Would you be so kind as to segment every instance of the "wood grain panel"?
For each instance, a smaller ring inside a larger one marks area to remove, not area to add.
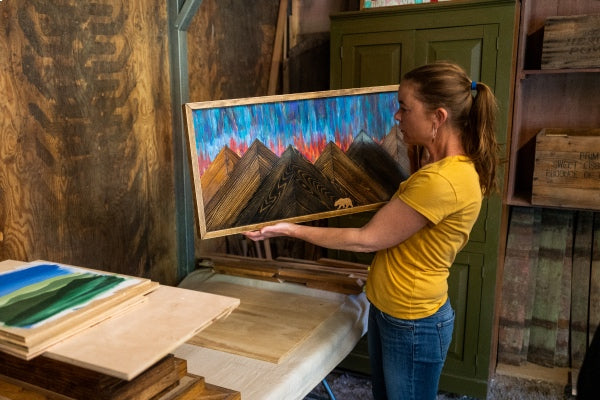
[[[190,101],[199,101],[258,96],[267,94],[268,81],[279,6],[279,0],[254,0],[250,8],[244,1],[228,0],[204,0],[200,6],[188,29],[188,60]]]
[[[7,98],[0,107],[5,116],[0,123],[0,151],[3,161],[0,167],[0,227],[3,239],[0,243],[0,257],[24,260],[39,258],[138,276],[142,275],[166,283],[175,282],[176,266],[169,84],[165,3],[157,0],[141,1],[100,0],[89,4],[68,0],[57,3],[38,0],[2,3],[2,21],[6,33],[0,40],[0,90]]]
[[[223,282],[203,282],[194,289],[225,296],[234,296],[240,299],[240,305],[227,319],[216,322],[188,341],[189,343],[279,364],[295,348],[306,339],[311,332],[340,307],[341,302],[295,294],[265,290]]]

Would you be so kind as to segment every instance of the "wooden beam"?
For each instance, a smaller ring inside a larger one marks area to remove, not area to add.
[[[174,27],[181,31],[187,31],[188,27],[202,2],[202,0],[187,0],[183,5],[180,12],[178,14],[174,24]]]
[[[195,220],[193,194],[187,148],[187,136],[184,131],[183,104],[189,101],[189,83],[187,53],[187,34],[186,30],[193,15],[200,4],[201,0],[169,0],[168,5],[169,35],[169,50],[171,81],[171,100],[173,135],[174,181],[177,238],[178,278],[182,279],[195,268],[195,259],[194,232]]]
[[[273,50],[271,66],[268,87],[268,95],[272,95],[276,94],[280,71],[283,58],[284,34],[287,27],[287,16],[288,0],[280,0],[279,12]]]

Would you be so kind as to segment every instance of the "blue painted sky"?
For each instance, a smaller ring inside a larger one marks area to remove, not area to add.
[[[71,270],[54,264],[41,264],[0,274],[0,297],[24,287],[30,285],[59,276],[74,273]]]
[[[397,110],[397,91],[388,92],[309,99],[193,110],[193,125],[196,141],[200,173],[202,174],[223,147],[227,146],[241,156],[256,138],[279,156],[290,145],[298,149],[307,159],[314,162],[327,144],[334,141],[344,152],[351,143],[354,136],[363,130],[377,141],[381,141],[394,125],[393,115]]]

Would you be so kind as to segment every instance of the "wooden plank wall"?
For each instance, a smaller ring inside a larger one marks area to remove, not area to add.
[[[245,1],[227,0],[203,0],[188,29],[188,60],[190,101],[196,102],[266,95],[273,49],[279,4],[279,0],[254,0],[251,8]]]
[[[146,277],[172,285],[176,279],[175,212],[172,169],[172,146],[166,2],[158,0],[99,0],[92,2],[31,0],[25,2],[7,1],[1,2],[0,75],[1,111],[0,132],[0,259],[34,260],[42,259]]]
[[[523,207],[513,207],[511,211],[505,260],[499,333],[498,362],[522,366],[526,361],[548,367],[566,367],[579,368],[588,345],[600,320],[600,255],[600,213],[596,212]]]

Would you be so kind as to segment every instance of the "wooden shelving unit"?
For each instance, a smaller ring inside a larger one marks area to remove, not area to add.
[[[522,0],[514,94],[514,105],[511,136],[508,176],[505,195],[505,200],[508,205],[521,206],[532,206],[531,198],[535,152],[535,139],[538,132],[544,128],[589,128],[600,127],[600,68],[570,69],[540,69],[544,26],[547,17],[558,16],[600,14],[600,1],[594,0],[563,1],[557,0]]]

